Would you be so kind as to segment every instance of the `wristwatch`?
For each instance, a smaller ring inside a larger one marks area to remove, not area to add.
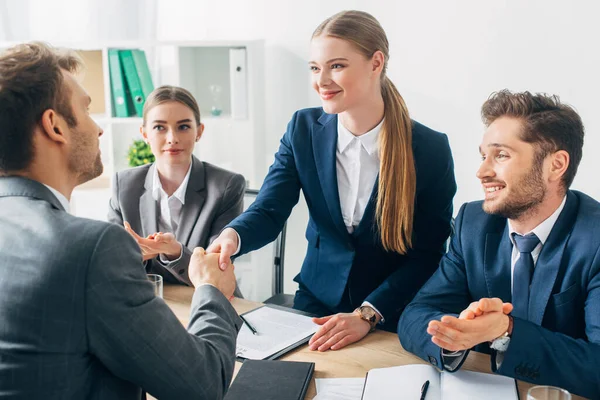
[[[506,352],[510,343],[513,321],[512,316],[509,316],[509,325],[506,332],[501,336],[493,340],[490,346],[490,348],[495,350],[499,352]]]
[[[362,319],[366,321],[370,324],[370,328],[369,332],[373,332],[375,329],[377,319],[375,310],[372,307],[368,306],[359,306],[355,311],[360,317]]]

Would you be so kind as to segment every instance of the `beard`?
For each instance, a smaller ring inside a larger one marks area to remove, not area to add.
[[[487,201],[483,202],[483,210],[487,213],[501,216],[508,219],[517,220],[522,217],[535,212],[537,206],[543,202],[546,196],[547,191],[543,181],[543,171],[542,169],[543,159],[536,158],[530,170],[526,173],[514,184],[513,184],[507,199],[497,205]]]
[[[100,153],[98,149],[97,138],[90,135],[74,129],[73,134],[74,141],[73,150],[69,158],[69,168],[77,177],[77,184],[80,185],[101,175],[103,171],[103,166]]]

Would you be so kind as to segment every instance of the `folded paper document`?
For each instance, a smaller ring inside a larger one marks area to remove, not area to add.
[[[320,326],[312,322],[311,316],[296,310],[272,305],[265,305],[242,315],[246,321],[241,328],[237,339],[236,356],[241,359],[252,359],[256,360],[269,359],[274,359],[307,342]],[[251,326],[257,332],[252,332]]]

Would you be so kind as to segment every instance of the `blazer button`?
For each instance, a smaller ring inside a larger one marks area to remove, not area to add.
[[[178,271],[180,275],[184,274],[185,270],[186,269],[181,269]]]
[[[523,369],[521,365],[517,365],[519,366],[515,367],[514,371],[516,375],[522,376],[523,374]]]
[[[437,360],[436,358],[432,356],[428,356],[428,358],[429,362],[435,366],[437,365]]]

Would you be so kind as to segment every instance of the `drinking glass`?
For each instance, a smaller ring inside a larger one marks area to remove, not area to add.
[[[163,298],[163,278],[161,275],[155,274],[147,274],[148,280],[153,284],[154,290],[155,295],[161,298]]]
[[[557,387],[549,386],[534,386],[529,389],[527,395],[527,400],[571,400],[571,396],[568,391]]]

